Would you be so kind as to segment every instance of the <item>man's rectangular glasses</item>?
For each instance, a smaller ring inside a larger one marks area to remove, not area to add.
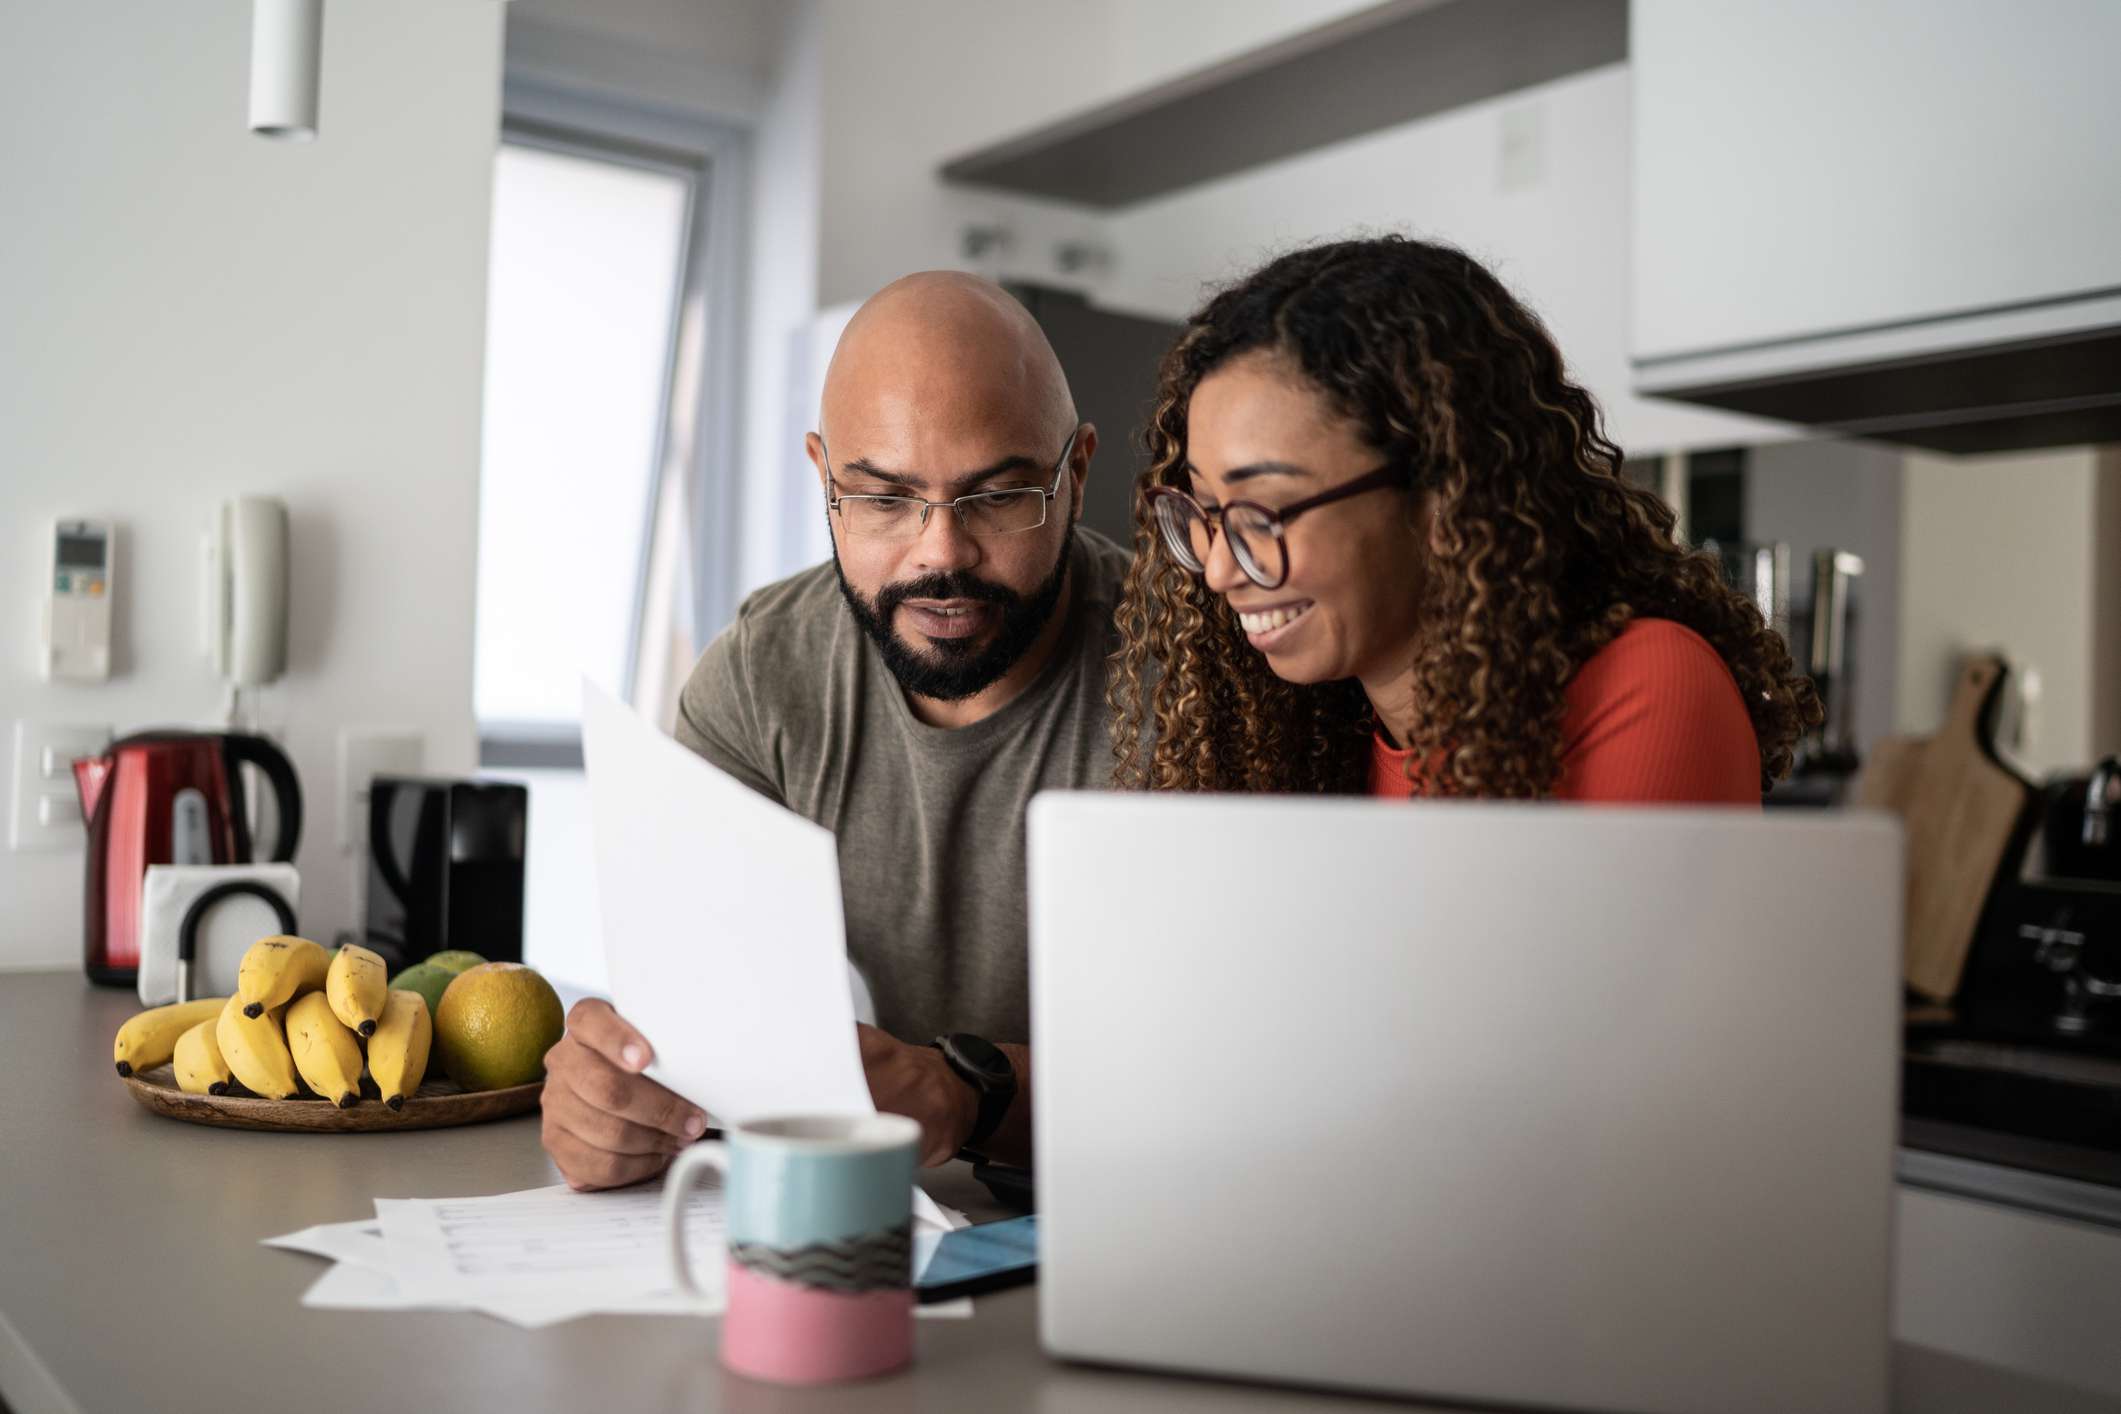
[[[924,531],[931,509],[952,508],[966,533],[984,537],[1024,532],[1042,527],[1071,458],[1078,432],[1072,430],[1055,466],[1049,488],[1025,487],[975,493],[939,502],[901,495],[839,494],[830,469],[829,448],[825,449],[831,494],[827,506],[838,514],[847,533],[869,539],[914,540]]]

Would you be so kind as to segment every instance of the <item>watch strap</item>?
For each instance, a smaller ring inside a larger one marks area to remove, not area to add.
[[[931,1043],[943,1056],[955,1074],[974,1088],[979,1098],[977,1115],[974,1126],[966,1138],[964,1148],[975,1149],[988,1139],[999,1127],[1015,1097],[1017,1086],[1013,1066],[999,1047],[992,1048],[1011,1072],[1006,1082],[991,1076],[962,1058],[949,1042],[954,1039],[946,1035]]]

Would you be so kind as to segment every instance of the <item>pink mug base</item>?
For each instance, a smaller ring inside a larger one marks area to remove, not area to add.
[[[748,1378],[783,1384],[819,1384],[885,1375],[909,1365],[913,1354],[913,1294],[906,1288],[849,1293],[797,1285],[747,1269],[731,1260],[727,1269],[727,1305],[721,1328],[721,1361],[728,1370]]]

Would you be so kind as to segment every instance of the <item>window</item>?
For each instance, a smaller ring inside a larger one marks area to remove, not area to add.
[[[693,184],[688,174],[510,139],[502,145],[495,168],[483,425],[474,702],[483,737],[564,738],[578,725],[579,675],[627,697],[661,434],[670,394],[669,373]]]
[[[645,711],[665,717],[698,645],[694,625],[718,626],[734,586],[724,545],[734,445],[717,410],[734,402],[729,375],[738,145],[727,132],[661,112],[527,85],[510,76],[493,179],[473,689],[484,766],[579,767],[579,683],[583,675]]]

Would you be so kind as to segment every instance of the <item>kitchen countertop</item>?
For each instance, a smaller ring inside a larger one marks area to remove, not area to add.
[[[109,1067],[110,1035],[136,1005],[129,993],[87,986],[75,972],[0,974],[0,1403],[15,1414],[144,1409],[170,1414],[298,1403],[313,1414],[381,1408],[807,1411],[943,1409],[1329,1411],[1380,1407],[1370,1399],[1096,1369],[1052,1361],[1038,1351],[1036,1287],[979,1298],[973,1320],[921,1322],[918,1363],[903,1375],[836,1389],[789,1391],[742,1381],[718,1369],[714,1322],[692,1317],[592,1317],[533,1332],[471,1314],[311,1311],[297,1300],[326,1267],[319,1259],[257,1246],[259,1239],[318,1223],[370,1216],[373,1196],[472,1196],[554,1183],[531,1117],[459,1129],[395,1134],[285,1135],[211,1129],[154,1117],[135,1103]],[[2121,1402],[1918,1345],[1895,1343],[1895,1410],[1944,1413],[2085,1414],[2121,1411]],[[960,1164],[924,1180],[938,1199],[983,1219],[1001,1214]]]
[[[1971,1194],[2121,1230],[2121,1059],[2079,1049],[1969,1038],[1940,1027],[1910,1027],[1902,1058],[1901,1178],[1918,1182],[1909,1168],[1928,1169],[1947,1163],[1976,1177]]]

